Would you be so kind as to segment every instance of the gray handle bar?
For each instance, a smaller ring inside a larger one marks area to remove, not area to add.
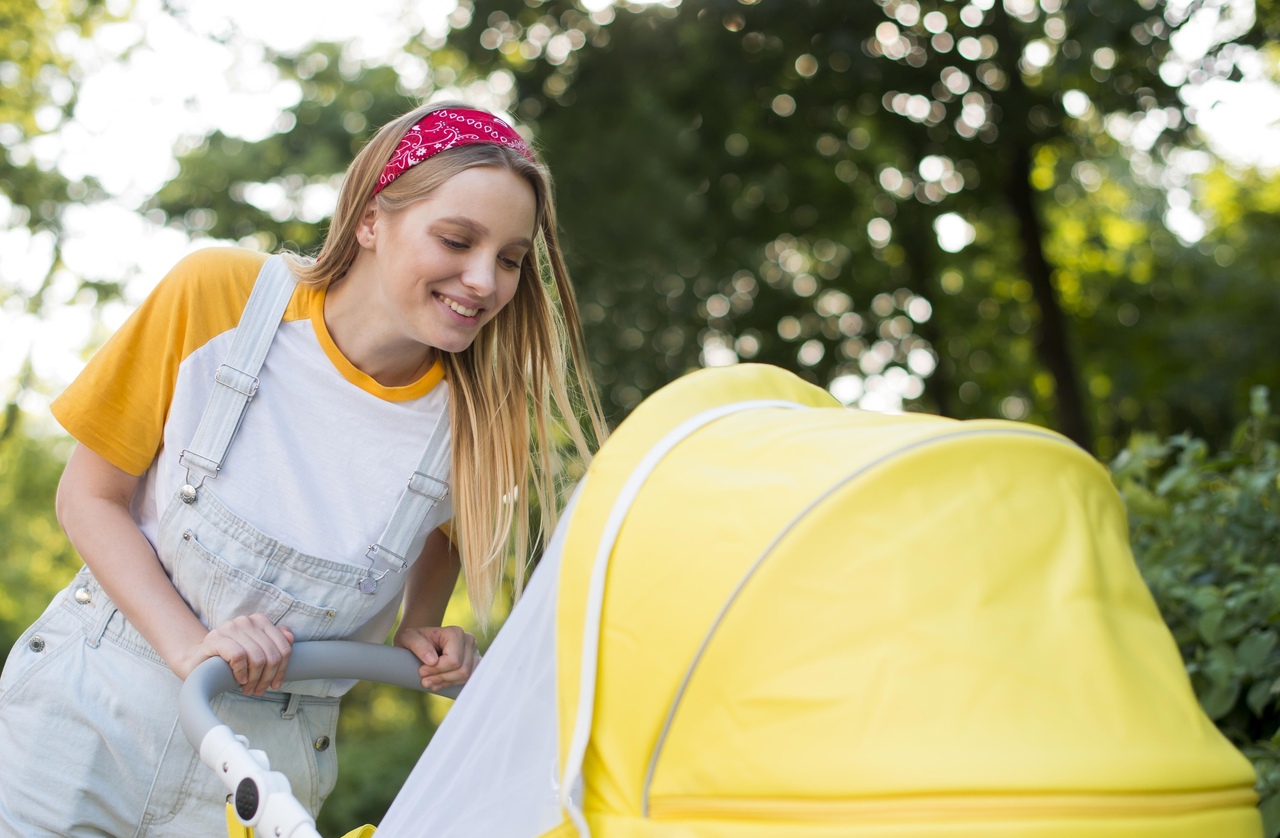
[[[421,663],[413,653],[402,648],[360,642],[335,640],[293,643],[287,671],[289,681],[338,678],[375,681],[424,692],[418,672]],[[179,720],[187,738],[197,750],[209,731],[222,723],[211,709],[211,701],[221,693],[239,688],[228,664],[220,658],[211,658],[198,665],[189,675],[179,692]],[[448,687],[434,692],[449,698],[456,698],[462,687]]]

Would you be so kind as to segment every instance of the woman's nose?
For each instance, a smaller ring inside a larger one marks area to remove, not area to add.
[[[470,261],[463,273],[462,280],[464,285],[475,293],[486,296],[492,293],[496,288],[496,259],[490,256],[481,256]]]

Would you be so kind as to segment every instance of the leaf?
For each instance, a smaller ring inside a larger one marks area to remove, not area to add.
[[[1262,801],[1259,807],[1263,821],[1263,830],[1266,838],[1276,838],[1280,833],[1280,792],[1269,796]]]
[[[1250,389],[1250,414],[1257,419],[1264,419],[1270,414],[1271,408],[1269,398],[1269,389],[1264,385],[1256,385]]]
[[[1137,482],[1130,480],[1122,482],[1121,493],[1129,510],[1132,514],[1150,517],[1158,517],[1162,518],[1168,516],[1170,510],[1168,502]]]
[[[1261,675],[1263,666],[1268,656],[1275,647],[1278,639],[1274,631],[1252,632],[1242,640],[1237,648],[1237,661],[1250,675]]]
[[[1172,494],[1176,488],[1180,495],[1195,486],[1195,475],[1194,466],[1179,465],[1168,472],[1156,486],[1155,493],[1162,498]]]
[[[1204,658],[1202,670],[1213,683],[1220,684],[1237,675],[1237,663],[1234,648],[1228,645],[1218,645],[1210,648]]]
[[[1213,587],[1197,587],[1191,594],[1189,598],[1190,603],[1201,612],[1222,611],[1222,593]],[[1205,580],[1213,578],[1212,571],[1205,572],[1192,578],[1192,583],[1198,586],[1205,586],[1209,583]],[[1222,618],[1218,618],[1219,624]]]
[[[1203,613],[1197,622],[1197,628],[1205,643],[1212,645],[1217,642],[1222,624],[1226,616],[1226,611],[1219,606]]]
[[[1261,717],[1268,704],[1272,701],[1272,695],[1271,684],[1266,681],[1258,681],[1250,689],[1246,698],[1246,703],[1255,716]]]
[[[1238,699],[1241,688],[1241,682],[1236,677],[1222,682],[1214,682],[1200,699],[1202,707],[1211,720],[1216,721],[1226,715],[1235,705]]]

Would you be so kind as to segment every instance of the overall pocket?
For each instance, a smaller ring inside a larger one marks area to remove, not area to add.
[[[237,556],[237,544],[218,553],[203,543],[194,529],[184,529],[174,562],[173,582],[198,617],[211,629],[239,616],[262,612],[273,624],[289,626],[297,641],[328,639],[342,635],[336,630],[337,610],[326,605],[307,602],[284,588],[259,578],[265,561],[246,550],[244,556]],[[311,580],[304,580],[295,591],[315,585]],[[280,572],[277,568],[273,575],[279,580]]]

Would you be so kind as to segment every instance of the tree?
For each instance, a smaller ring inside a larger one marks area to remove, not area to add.
[[[1221,384],[1268,374],[1249,331],[1243,365],[1204,349],[1218,320],[1196,318],[1195,291],[1218,276],[1234,288],[1224,309],[1266,316],[1278,303],[1265,283],[1241,283],[1166,231],[1162,222],[1168,179],[1186,142],[1191,118],[1160,71],[1173,34],[1196,8],[1067,2],[952,5],[889,0],[860,10],[844,3],[713,0],[585,13],[568,1],[487,0],[459,10],[447,44],[423,39],[405,47],[425,68],[414,88],[388,67],[353,68],[332,45],[276,61],[305,90],[282,133],[251,145],[215,134],[183,159],[181,175],[162,191],[155,205],[196,232],[271,247],[284,241],[308,251],[318,243],[319,218],[302,210],[302,194],[327,187],[368,128],[438,88],[492,79],[536,130],[557,176],[566,253],[582,295],[595,373],[622,415],[652,390],[696,365],[742,360],[777,362],[868,406],[907,403],[953,416],[1003,415],[1049,422],[1107,456],[1130,427],[1190,425],[1202,433],[1226,434],[1239,399]],[[1230,43],[1184,74],[1232,68]],[[1189,382],[1172,358],[1205,358]],[[1268,24],[1260,21],[1237,40],[1255,39]]]
[[[976,413],[1055,417],[1056,426],[1089,447],[1090,397],[1079,384],[1080,353],[1070,334],[1088,313],[1064,311],[1046,217],[1063,193],[1093,186],[1079,181],[1109,168],[1128,177],[1120,146],[1104,129],[1106,118],[1138,123],[1154,134],[1143,154],[1161,163],[1189,127],[1176,88],[1159,74],[1173,34],[1202,3],[1178,11],[1162,4],[983,2],[968,5],[890,0],[858,7],[846,3],[706,2],[585,15],[569,3],[490,0],[450,37],[481,71],[512,74],[518,114],[535,121],[560,181],[571,259],[592,313],[610,322],[591,337],[601,374],[624,409],[674,374],[727,353],[789,365],[823,384],[852,373],[870,387],[892,374],[911,398],[911,377],[927,377],[923,407],[960,415]],[[978,228],[974,245],[956,256],[939,249],[933,223],[959,224],[961,217]],[[1158,196],[1136,196],[1132,181],[1122,191],[1155,222]],[[1048,150],[1060,162],[1033,179],[1037,159]],[[1214,68],[1225,49],[1200,63]]]
[[[53,0],[36,4],[25,0],[0,0],[0,91],[0,210],[0,222],[6,229],[25,228],[33,238],[47,241],[51,255],[42,280],[30,291],[17,278],[0,270],[0,306],[40,315],[48,291],[62,265],[63,212],[69,203],[102,199],[103,193],[93,180],[70,180],[37,157],[39,139],[57,130],[74,108],[80,72],[65,49],[59,46],[60,37],[82,38],[89,35],[96,24],[108,17],[103,0]],[[15,431],[19,415],[19,396],[33,383],[30,358],[5,397],[6,405],[0,424],[0,444]],[[90,290],[108,296],[119,293],[112,283],[84,283]]]

